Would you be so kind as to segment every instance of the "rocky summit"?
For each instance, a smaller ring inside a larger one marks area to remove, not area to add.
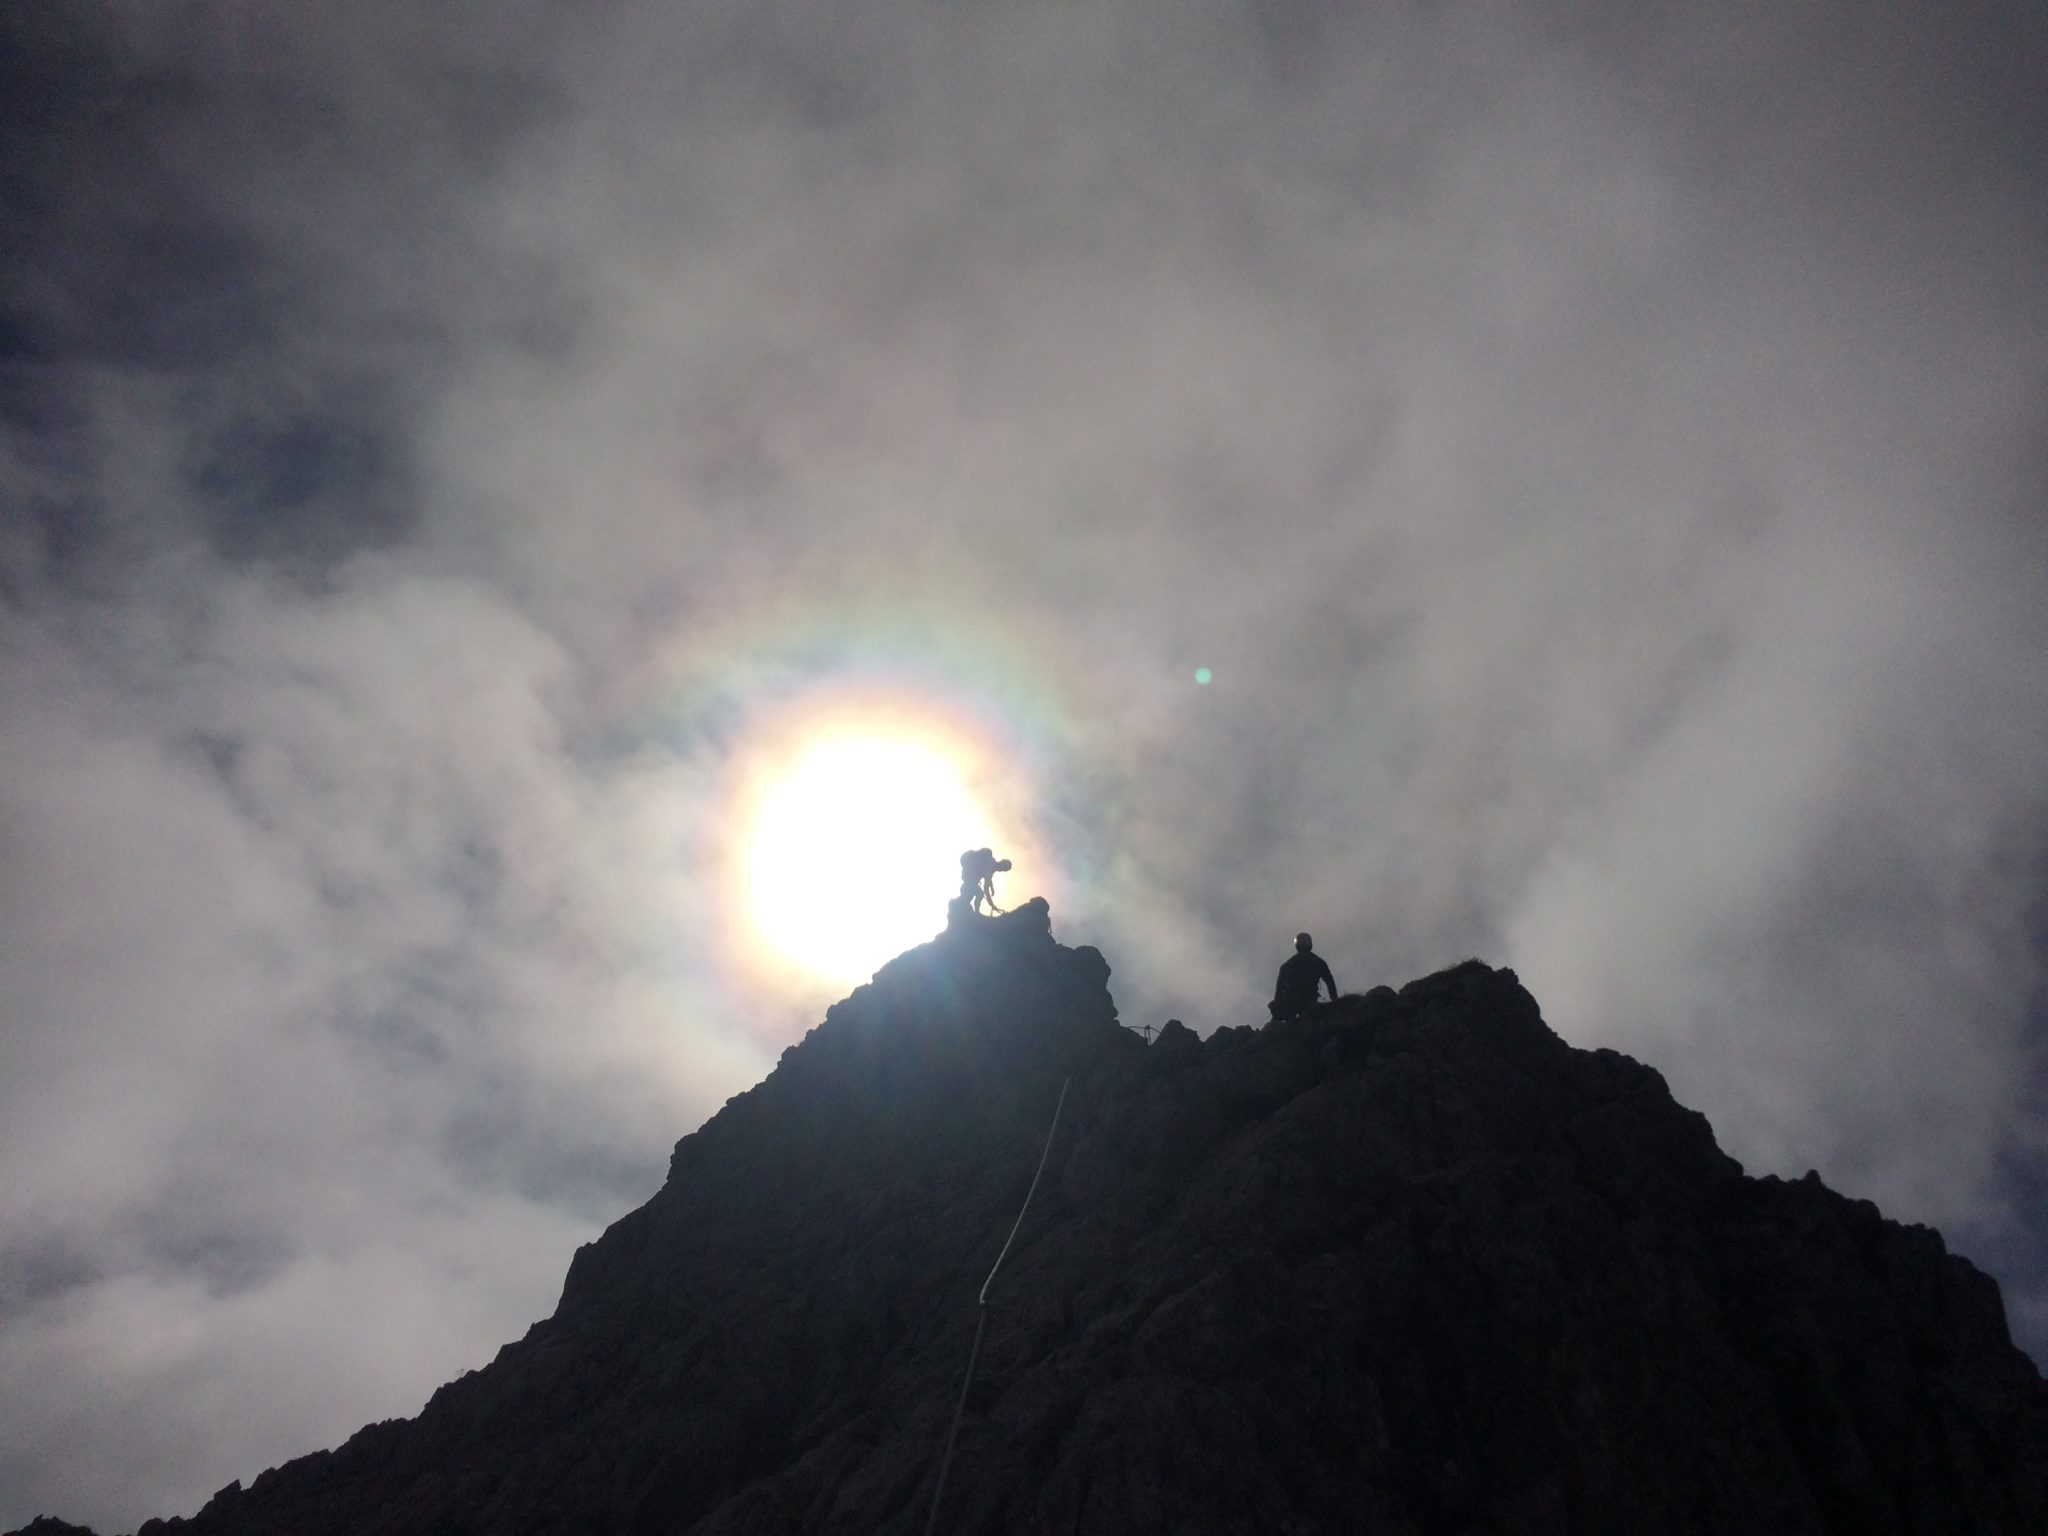
[[[675,1151],[666,1187],[574,1257],[556,1313],[423,1409],[222,1491],[193,1518],[147,1522],[145,1536],[887,1532],[1346,1533],[2033,1533],[2048,1531],[2048,1388],[2010,1339],[1997,1286],[1925,1228],[1901,1225],[1819,1183],[1749,1178],[1647,1065],[1562,1042],[1512,973],[1475,962],[1320,1008],[1291,1025],[1143,1038],[1118,1023],[1101,954],[1055,943],[1040,902],[999,920],[973,919],[892,962]],[[984,1285],[1044,1157],[1044,1177],[992,1284],[971,1387],[962,1395]]]

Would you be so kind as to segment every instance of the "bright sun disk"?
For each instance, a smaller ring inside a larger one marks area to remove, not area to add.
[[[909,738],[845,735],[813,741],[764,786],[744,856],[749,913],[756,935],[775,956],[820,980],[845,986],[865,979],[885,961],[943,927],[946,903],[958,888],[960,852],[997,840],[954,758],[937,745]]]

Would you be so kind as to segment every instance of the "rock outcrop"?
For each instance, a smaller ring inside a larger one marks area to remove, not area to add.
[[[959,1395],[981,1287],[1030,1184],[1063,1083],[1070,1086],[1041,1187],[997,1281],[937,1525],[948,1532],[1835,1533],[2048,1532],[2048,1388],[2009,1338],[1997,1287],[1926,1228],[1902,1226],[1818,1183],[1748,1178],[1648,1066],[1560,1041],[1512,974],[1474,963],[1322,1008],[1288,1027],[1165,1033],[1151,1046],[1117,1023],[1101,955],[1053,942],[1042,905],[962,925],[888,966],[676,1151],[665,1188],[575,1256],[557,1312],[423,1409],[220,1493],[193,1519],[148,1522],[146,1536],[596,1533],[922,1532]]]

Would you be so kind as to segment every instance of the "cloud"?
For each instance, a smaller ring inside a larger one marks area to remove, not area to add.
[[[423,10],[391,0],[331,22],[290,9],[144,6],[16,19],[0,195],[11,229],[0,337],[0,985],[11,1002],[0,1046],[0,1512],[133,1522],[419,1401],[547,1308],[571,1247],[654,1187],[668,1146],[821,1012],[732,961],[726,808],[752,723],[848,674],[927,689],[1014,754],[1010,809],[1057,858],[1058,931],[1106,949],[1126,1019],[1253,1020],[1292,932],[1309,926],[1347,987],[1398,981],[1474,951],[1518,966],[1566,1037],[1642,1054],[1756,1171],[1823,1175],[1993,1256],[2035,1344],[2048,1267],[2014,1203],[2040,1153],[2044,345],[2035,21],[1988,6],[1906,28],[1821,4],[1754,17],[1631,16],[1567,4],[1333,17],[1321,6],[863,8],[858,16],[723,6]]]
[[[713,969],[659,923],[704,935],[704,897],[675,864],[693,835],[687,776],[629,761],[600,771],[574,766],[546,702],[560,658],[528,625],[464,586],[364,571],[360,588],[313,599],[220,575],[175,656],[123,654],[110,668],[17,632],[7,687],[5,967],[12,1004],[0,1098],[6,1250],[0,1290],[12,1498],[97,1510],[114,1522],[191,1501],[224,1453],[258,1469],[374,1417],[414,1409],[434,1382],[480,1361],[549,1304],[572,1246],[656,1186],[667,1141],[765,1068],[771,1053],[733,1006],[699,1019],[673,977]]]

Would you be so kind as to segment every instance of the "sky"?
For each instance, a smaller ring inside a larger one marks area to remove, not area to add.
[[[766,4],[56,0],[0,8],[0,1525],[47,1511],[121,1531],[422,1402],[552,1309],[571,1252],[658,1188],[672,1143],[763,1074],[838,993],[758,942],[741,878],[759,786],[825,722],[883,720],[953,753],[1016,862],[1002,895],[1047,894],[1059,938],[1102,948],[1125,1022],[1254,1023],[1295,930],[1309,928],[1346,989],[1396,984],[1472,954],[1516,969],[1564,1038],[1650,1061],[1753,1173],[1822,1177],[1946,1238],[2001,1279],[2017,1337],[2048,1360],[2048,665],[2048,20],[2038,5],[1126,3]],[[816,890],[852,913],[865,899],[857,859],[821,867]]]

